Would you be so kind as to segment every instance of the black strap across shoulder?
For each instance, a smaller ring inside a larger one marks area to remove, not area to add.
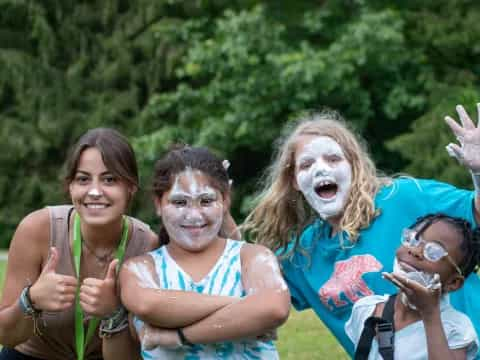
[[[389,297],[384,307],[381,318],[379,317],[371,316],[365,320],[363,330],[355,352],[354,360],[364,360],[368,359],[372,341],[376,334],[379,347],[379,351],[384,360],[393,360],[394,348],[394,306],[396,294]]]

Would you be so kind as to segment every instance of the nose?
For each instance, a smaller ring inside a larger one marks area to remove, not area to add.
[[[203,220],[203,217],[201,212],[196,206],[192,206],[189,210],[185,215],[185,219],[192,222],[196,221]]]
[[[320,162],[319,162],[316,167],[314,171],[314,177],[323,176],[325,176],[329,174],[329,171],[330,169],[328,165],[324,163]]]
[[[423,260],[423,244],[420,244],[419,246],[407,248],[409,254],[414,257],[420,260]]]
[[[87,195],[94,198],[97,198],[102,196],[102,193],[99,187],[94,185],[94,186],[91,187],[88,192]]]

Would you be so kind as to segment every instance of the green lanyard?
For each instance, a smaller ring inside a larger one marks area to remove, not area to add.
[[[86,338],[85,337],[85,330],[83,325],[84,319],[84,315],[79,302],[79,296],[80,284],[78,285],[75,303],[75,339],[77,356],[77,360],[83,360],[86,346],[91,339],[97,327],[100,320],[94,316],[89,322]],[[74,225],[73,253],[76,276],[80,280],[80,263],[82,248],[82,240],[80,226],[80,216],[75,212]],[[128,235],[128,222],[125,215],[122,220],[122,235],[120,243],[116,251],[115,256],[119,261],[119,265],[123,261]]]

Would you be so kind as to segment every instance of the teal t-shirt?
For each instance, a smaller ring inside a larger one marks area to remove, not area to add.
[[[427,214],[440,212],[449,215],[463,218],[474,224],[474,192],[459,189],[447,184],[431,180],[424,180],[409,178],[398,178],[390,185],[382,188],[375,197],[376,208],[380,210],[380,215],[365,229],[361,230],[356,244],[350,248],[345,235],[339,233],[330,238],[331,228],[327,222],[317,218],[301,235],[300,245],[290,257],[282,261],[282,270],[290,289],[293,305],[298,310],[312,308],[350,355],[354,353],[354,346],[345,333],[344,327],[351,314],[353,304],[362,297],[377,294],[390,294],[397,291],[391,283],[381,277],[381,272],[391,272],[396,250],[400,244],[401,231],[415,222],[417,218]],[[480,329],[480,304],[473,293],[480,294],[480,280],[476,274],[471,274],[461,289],[451,294],[451,303],[457,309],[469,315],[478,333]],[[343,236],[344,247],[340,246],[340,236]]]

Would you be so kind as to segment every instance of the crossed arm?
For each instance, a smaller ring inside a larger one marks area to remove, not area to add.
[[[156,278],[152,259],[148,255],[134,259],[126,264],[120,273],[121,293],[122,301],[127,308],[145,322],[156,327],[156,334],[162,346],[178,346],[179,340],[175,329],[181,328],[190,342],[204,344],[246,338],[254,338],[280,326],[288,317],[290,306],[290,296],[286,285],[281,275],[276,258],[270,251],[259,245],[244,244],[241,251],[242,267],[242,283],[247,292],[247,296],[240,298],[224,296],[208,295],[187,291],[161,290],[152,286],[159,283]],[[105,350],[107,342],[104,341],[104,356],[106,360],[113,359]],[[126,359],[139,349],[133,349],[128,356],[126,350],[121,353]]]

